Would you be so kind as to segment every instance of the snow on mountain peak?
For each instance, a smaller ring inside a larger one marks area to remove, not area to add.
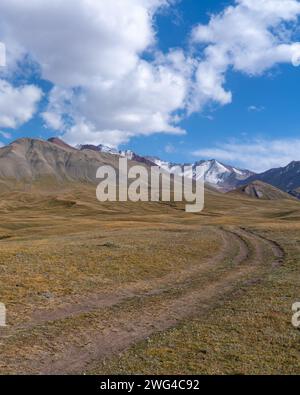
[[[222,191],[228,191],[236,188],[241,181],[245,180],[254,174],[247,170],[240,169],[226,165],[214,159],[208,160],[203,160],[190,164],[186,164],[186,165],[164,161],[156,157],[146,157],[140,156],[129,150],[118,151],[118,150],[101,144],[97,146],[91,145],[82,145],[77,148],[81,150],[88,149],[110,154],[115,155],[146,164],[150,166],[154,164],[172,174],[176,174],[184,177],[196,179],[197,175],[196,170],[199,166],[204,174],[205,182]],[[188,165],[191,169],[185,169]]]
[[[231,167],[221,163],[214,159],[205,161],[205,160],[200,161],[187,165],[192,167],[192,171],[186,171],[183,164],[174,164],[169,162],[163,161],[157,158],[148,158],[149,160],[151,159],[156,165],[173,174],[183,175],[184,177],[196,179],[196,168],[198,167],[202,168],[202,172],[204,173],[205,182],[219,189],[224,191],[228,191],[232,189],[235,189],[239,182],[246,179],[255,173],[249,171]],[[182,168],[181,169],[181,174],[178,173],[178,167]]]

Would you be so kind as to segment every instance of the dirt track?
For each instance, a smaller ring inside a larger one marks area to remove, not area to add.
[[[28,325],[14,329],[8,336],[21,336],[28,331],[35,330],[39,346],[37,351],[33,353],[29,360],[21,359],[14,363],[14,369],[20,373],[61,374],[81,373],[88,370],[94,362],[105,359],[158,332],[163,331],[175,326],[184,319],[201,315],[233,291],[241,284],[249,284],[261,274],[261,269],[273,270],[284,260],[284,252],[278,245],[244,229],[230,227],[216,230],[216,236],[223,242],[221,251],[218,255],[209,260],[190,267],[178,273],[172,273],[159,279],[136,284],[108,294],[79,298],[76,304],[67,304],[57,311],[36,311]],[[72,336],[66,338],[65,332],[54,336],[51,332],[56,324],[69,320],[76,323],[77,318],[81,320],[78,336],[76,336],[76,328],[72,328]],[[43,341],[47,343],[44,348]]]

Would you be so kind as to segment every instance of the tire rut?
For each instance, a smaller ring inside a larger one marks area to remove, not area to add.
[[[276,261],[283,256],[276,244],[244,229],[231,227],[220,231],[224,242],[222,252],[216,257],[223,262],[231,252],[230,240],[239,246],[239,250],[233,260],[233,267],[228,268],[228,272],[215,280],[189,288],[171,298],[159,299],[163,294],[163,290],[160,294],[157,288],[142,294],[137,294],[132,297],[140,300],[136,311],[129,312],[120,305],[120,309],[113,318],[101,321],[102,329],[86,329],[85,336],[88,341],[83,345],[66,344],[62,352],[57,352],[55,356],[49,352],[43,352],[37,360],[31,362],[31,369],[41,374],[67,374],[82,373],[95,361],[100,361],[126,349],[138,342],[145,339],[154,334],[172,328],[185,319],[201,314],[211,307],[226,294],[230,294],[236,288],[240,281],[245,279],[257,271],[258,264],[264,264],[263,254],[264,248],[268,245],[272,252]],[[205,270],[212,268],[216,269],[216,258],[206,262]],[[197,273],[201,275],[201,270],[192,270],[181,286]],[[126,302],[127,297],[115,301],[117,305],[122,302]]]
[[[168,288],[176,286],[179,287],[198,275],[204,274],[223,261],[230,253],[232,242],[232,237],[236,237],[233,233],[227,232],[222,229],[215,230],[216,236],[222,240],[222,246],[219,253],[215,256],[199,264],[191,266],[178,272],[173,272],[161,278],[148,281],[140,281],[139,283],[126,285],[121,289],[110,292],[94,294],[77,299],[75,303],[65,303],[63,307],[60,307],[54,310],[36,310],[30,320],[29,324],[23,324],[12,329],[19,330],[29,329],[38,325],[42,325],[52,321],[61,320],[78,315],[95,311],[100,308],[108,308],[135,297],[150,297],[156,295],[163,294]]]

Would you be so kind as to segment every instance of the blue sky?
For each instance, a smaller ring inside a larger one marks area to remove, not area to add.
[[[5,144],[19,137],[41,137],[61,136],[71,143],[102,143],[116,145],[123,149],[131,149],[141,154],[157,156],[172,162],[189,162],[202,159],[216,158],[226,163],[259,171],[288,164],[292,160],[300,160],[299,151],[300,146],[299,91],[300,70],[297,66],[300,54],[299,29],[300,3],[296,0],[266,0],[263,8],[258,10],[259,0],[220,1],[214,0],[184,0],[166,4],[164,0],[123,0],[133,7],[121,10],[123,17],[128,12],[128,24],[123,27],[118,10],[118,0],[111,1],[115,6],[98,9],[97,1],[93,13],[100,12],[96,25],[91,27],[80,11],[82,0],[76,0],[71,15],[66,1],[54,0],[60,8],[61,21],[57,21],[54,9],[42,2],[36,10],[21,4],[19,0],[4,0],[0,7],[0,41],[6,44],[8,63],[0,76],[0,141]],[[76,22],[81,36],[70,42],[73,25],[72,20]],[[43,25],[42,20],[47,17],[57,24]],[[38,33],[44,35],[44,47],[36,38]],[[12,111],[18,106],[23,108],[18,115]],[[126,34],[129,25],[133,28],[133,34]],[[23,12],[29,20],[20,19]],[[105,25],[109,17],[114,23]],[[22,28],[33,31],[24,34]],[[57,39],[57,47],[50,44]],[[60,33],[59,37],[54,33],[55,29]]]

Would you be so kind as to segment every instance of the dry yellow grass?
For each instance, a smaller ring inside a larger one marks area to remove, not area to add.
[[[96,201],[94,187],[74,185],[63,190],[53,188],[51,192],[32,188],[31,193],[16,191],[1,195],[0,207],[0,301],[7,305],[9,328],[0,331],[1,373],[31,373],[50,372],[69,373],[68,367],[74,354],[78,361],[74,368],[75,372],[110,373],[299,373],[298,355],[300,334],[290,326],[291,306],[297,297],[299,287],[298,240],[300,236],[300,204],[296,201],[283,201],[267,202],[207,192],[205,212],[196,215],[186,214],[181,204],[151,203],[101,204]],[[287,253],[284,266],[272,268],[272,245],[248,233],[243,234],[242,227],[279,243]],[[114,350],[108,347],[109,341],[116,344],[117,353],[127,349],[121,356],[114,357]],[[99,355],[98,362],[90,364],[89,358]],[[103,340],[103,350],[96,347]]]
[[[300,226],[286,224],[282,229],[277,223],[270,227],[261,226],[257,230],[266,237],[271,238],[281,244],[287,253],[285,264],[268,274],[253,281],[236,287],[235,292],[216,304],[214,309],[207,311],[204,316],[183,322],[180,326],[155,335],[133,347],[119,356],[95,365],[89,372],[95,374],[243,374],[300,374],[300,333],[291,324],[291,305],[299,299],[300,279]]]

